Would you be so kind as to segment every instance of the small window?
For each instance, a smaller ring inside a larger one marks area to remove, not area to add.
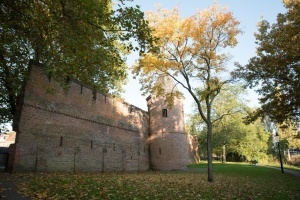
[[[92,91],[92,96],[93,100],[96,100],[97,98],[97,91],[98,90],[94,89]]]
[[[80,85],[80,94],[83,94],[83,85]]]
[[[51,78],[52,74],[50,71],[48,74],[48,81],[51,82]]]
[[[63,137],[61,135],[60,140],[60,147],[62,147],[63,143]]]
[[[133,105],[130,105],[129,110],[130,113],[132,113],[134,109]]]
[[[162,117],[167,117],[167,109],[162,109]]]
[[[65,83],[66,85],[70,85],[71,79],[68,75],[65,79]]]

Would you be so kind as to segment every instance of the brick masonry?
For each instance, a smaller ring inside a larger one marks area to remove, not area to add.
[[[96,92],[78,81],[71,81],[68,89],[61,87],[59,83],[45,73],[39,64],[31,62],[29,69],[29,75],[25,87],[18,126],[17,141],[10,156],[9,167],[13,172],[36,171],[94,172],[121,171],[144,171],[150,168],[168,170],[173,169],[184,169],[189,162],[196,162],[189,150],[195,148],[184,130],[182,107],[181,101],[179,111],[176,106],[169,113],[174,116],[170,122],[156,124],[165,128],[154,127],[155,121],[149,120],[158,115],[159,110],[154,111],[152,116],[153,107],[149,107],[150,114],[132,105],[107,95]],[[161,159],[166,161],[159,166]],[[163,136],[157,137],[163,133],[168,133]]]

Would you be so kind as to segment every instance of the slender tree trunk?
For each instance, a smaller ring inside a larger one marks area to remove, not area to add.
[[[226,161],[226,148],[225,143],[222,148],[222,163],[225,163]]]
[[[212,155],[212,123],[208,123],[207,126],[208,126],[207,133],[207,149],[208,165],[208,181],[210,182],[214,182],[213,172],[213,168],[212,161],[213,160]]]
[[[291,150],[287,149],[287,154],[288,160],[291,160],[291,156],[290,151]]]

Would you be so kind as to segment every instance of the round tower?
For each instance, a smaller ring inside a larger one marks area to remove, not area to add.
[[[150,148],[151,164],[151,168],[157,170],[171,170],[186,169],[188,162],[188,146],[187,137],[185,129],[184,118],[184,110],[183,97],[179,98],[175,98],[173,106],[169,107],[166,101],[166,95],[162,95],[158,97],[154,95],[150,95],[146,100],[147,100],[148,109],[150,118],[150,142],[149,140]],[[164,94],[178,92],[178,89],[175,84],[173,80],[169,77],[160,77],[158,82],[163,88]]]

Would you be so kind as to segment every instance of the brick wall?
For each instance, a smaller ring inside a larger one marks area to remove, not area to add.
[[[198,143],[198,136],[194,135],[187,134],[189,135],[187,135],[188,145],[188,152],[189,164],[194,164],[200,162],[200,155]]]
[[[148,140],[149,120],[148,113],[138,108],[116,99],[109,96],[94,92],[83,84],[77,81],[70,82],[69,90],[62,88],[53,78],[49,78],[37,64],[32,64],[30,67],[29,79],[27,80],[19,125],[19,132],[17,136],[16,150],[13,162],[13,171],[68,171],[72,172],[85,171],[129,171],[148,170],[150,161]]]
[[[68,89],[61,87],[60,84],[42,70],[42,66],[31,61],[29,75],[24,88],[24,96],[19,107],[20,114],[16,115],[18,132],[15,145],[11,146],[8,167],[10,171],[18,172],[31,171],[52,171],[85,172],[130,171],[144,171],[150,168],[162,170],[185,169],[187,164],[199,161],[197,154],[197,141],[187,135],[185,131],[183,105],[183,99],[176,99],[173,107],[169,109],[163,98],[152,97],[148,99],[149,113],[127,103],[112,97],[95,91],[78,81],[71,81]],[[167,109],[167,117],[162,117],[162,109]]]
[[[151,162],[151,168],[159,170],[172,170],[185,169],[189,163],[190,157],[189,159],[188,149],[189,143],[187,138],[188,136],[185,131],[184,119],[183,104],[183,99],[175,99],[173,107],[168,107],[164,99],[152,95],[148,100],[147,105],[148,103],[150,118],[150,131],[151,135],[150,140]],[[166,109],[167,115],[163,117],[163,109]]]

